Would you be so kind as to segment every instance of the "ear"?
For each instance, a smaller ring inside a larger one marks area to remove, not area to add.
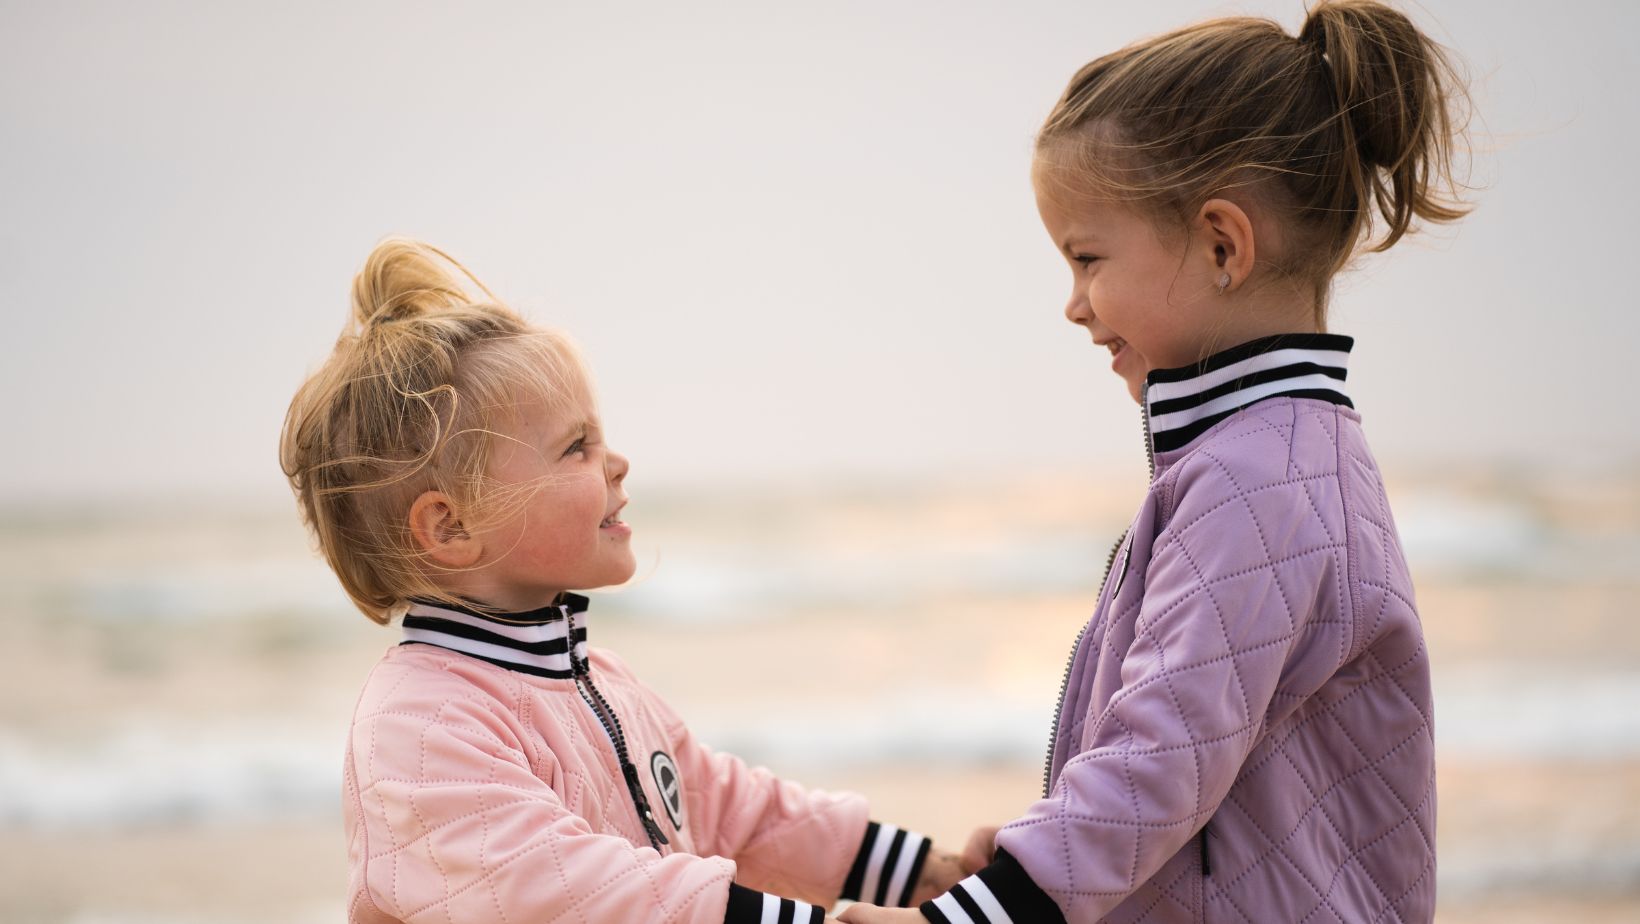
[[[449,496],[442,492],[429,490],[424,492],[413,501],[408,517],[410,530],[418,548],[437,564],[448,568],[457,569],[470,567],[478,561],[482,553],[482,543],[467,531],[460,519],[457,507]]]
[[[1198,250],[1210,260],[1210,278],[1216,280],[1227,273],[1231,280],[1225,291],[1234,291],[1245,282],[1253,270],[1255,258],[1255,243],[1251,219],[1243,208],[1228,199],[1216,198],[1205,202],[1198,213],[1194,229]]]

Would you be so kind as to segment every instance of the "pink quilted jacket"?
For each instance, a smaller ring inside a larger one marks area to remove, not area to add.
[[[1246,924],[1431,921],[1435,894],[1435,782],[1429,666],[1411,585],[1378,470],[1343,387],[1350,337],[1288,334],[1246,343],[1189,368],[1152,372],[1142,402],[1155,474],[1148,495],[1114,557],[1094,613],[1074,649],[1052,741],[1045,796],[999,834],[997,861],[922,908],[934,922],[1236,922]]]
[[[501,617],[418,603],[404,619],[405,643],[387,652],[368,679],[355,713],[345,765],[345,822],[350,846],[350,922],[664,922],[817,922],[840,896],[904,905],[930,846],[921,835],[868,821],[861,797],[806,790],[702,745],[672,711],[613,655],[585,644],[584,599],[568,595],[568,605]]]

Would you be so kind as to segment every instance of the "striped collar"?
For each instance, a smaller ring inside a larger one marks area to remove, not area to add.
[[[402,623],[403,644],[422,643],[454,651],[509,669],[541,677],[568,678],[587,662],[586,628],[578,618],[587,610],[587,598],[565,592],[560,604],[522,613],[491,614],[443,603],[414,600]]]
[[[1353,337],[1316,333],[1291,333],[1260,338],[1223,351],[1190,366],[1150,371],[1144,391],[1145,415],[1153,453],[1162,453],[1183,447],[1230,415],[1262,399],[1275,396],[1314,398],[1349,407],[1354,406],[1343,390]]]

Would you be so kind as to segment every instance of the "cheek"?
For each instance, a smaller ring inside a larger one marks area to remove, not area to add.
[[[563,482],[543,489],[535,498],[528,511],[529,522],[526,535],[532,554],[561,559],[565,554],[577,551],[596,541],[598,524],[603,517],[605,504],[601,485],[588,476],[572,475]]]
[[[559,501],[562,521],[585,541],[588,535],[595,536],[597,527],[605,515],[607,504],[607,493],[602,473],[582,472],[573,476],[563,485]]]

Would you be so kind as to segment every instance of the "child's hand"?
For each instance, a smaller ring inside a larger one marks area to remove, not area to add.
[[[995,837],[1000,829],[997,825],[974,829],[960,859],[961,869],[967,874],[971,874],[985,867],[993,861],[995,853]]]
[[[915,908],[886,908],[864,903],[857,903],[844,910],[838,920],[844,924],[927,924],[926,918]]]
[[[911,898],[911,905],[915,907],[946,892],[954,885],[965,877],[967,873],[960,858],[956,854],[934,847],[930,851],[926,859]]]

